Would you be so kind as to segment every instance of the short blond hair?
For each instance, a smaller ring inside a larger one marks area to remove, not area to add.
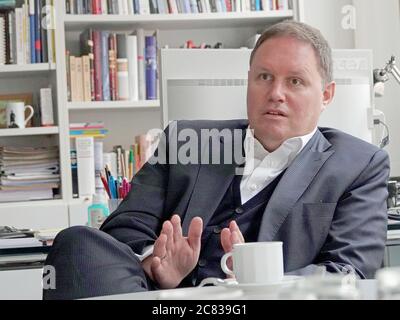
[[[312,27],[304,23],[291,20],[286,20],[273,25],[264,31],[259,38],[251,54],[250,61],[251,66],[255,54],[260,45],[269,39],[273,38],[289,36],[301,41],[303,41],[311,45],[319,61],[319,72],[324,82],[329,84],[333,79],[333,71],[332,52],[329,44],[318,29]]]

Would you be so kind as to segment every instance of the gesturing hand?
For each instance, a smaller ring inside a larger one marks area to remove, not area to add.
[[[232,251],[233,248],[233,244],[240,243],[244,243],[245,241],[243,236],[236,222],[235,221],[231,221],[229,225],[229,228],[224,228],[221,232],[221,244],[223,248],[225,253]],[[227,265],[232,271],[232,260],[230,256],[227,261]]]
[[[201,217],[196,217],[191,221],[187,237],[183,237],[180,216],[174,215],[170,221],[165,221],[162,228],[161,233],[154,245],[153,255],[144,261],[143,267],[150,277],[159,284],[161,288],[165,289],[177,287],[182,280],[193,270],[197,263],[199,257],[201,245],[201,236],[203,227],[203,223]]]

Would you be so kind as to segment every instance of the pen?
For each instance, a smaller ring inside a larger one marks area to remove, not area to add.
[[[109,187],[107,182],[105,178],[101,173],[100,175],[101,179],[104,187],[110,199],[111,199],[111,196]]]
[[[110,175],[108,184],[109,186],[110,193],[111,197],[111,199],[115,199],[116,198],[115,181],[113,176],[111,175]]]

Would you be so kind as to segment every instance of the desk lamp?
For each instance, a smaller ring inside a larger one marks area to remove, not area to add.
[[[400,83],[400,71],[395,63],[395,56],[392,55],[390,59],[387,63],[385,67],[381,69],[374,69],[373,73],[374,83],[374,93],[376,97],[382,97],[384,94],[384,83],[390,79],[389,76],[390,73],[396,80],[399,85]],[[380,143],[380,147],[382,148],[389,144],[389,131],[387,125],[379,119],[375,119],[373,124],[381,124],[385,127],[386,131],[386,136],[382,139]]]

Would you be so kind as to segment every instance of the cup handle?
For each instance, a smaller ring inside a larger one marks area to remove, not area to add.
[[[28,121],[32,118],[34,114],[34,110],[32,106],[28,105],[26,105],[24,111],[28,108],[29,110],[30,108],[30,115],[28,117],[25,121],[25,125],[27,125]]]
[[[225,273],[232,276],[235,276],[234,272],[230,269],[228,267],[226,263],[228,258],[232,256],[232,252],[227,252],[229,253],[224,254],[222,258],[221,259],[221,267],[224,272]]]

